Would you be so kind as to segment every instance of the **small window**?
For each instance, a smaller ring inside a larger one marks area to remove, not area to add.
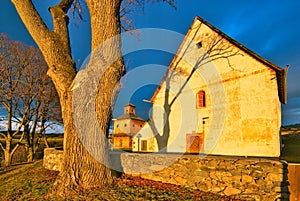
[[[142,125],[140,125],[140,128],[142,128]]]
[[[135,127],[135,124],[133,124],[133,127]]]
[[[204,90],[200,90],[197,94],[197,108],[207,107],[206,106],[206,101],[205,92]]]
[[[124,127],[127,127],[127,124],[124,124]]]
[[[202,42],[201,41],[196,44],[198,48],[202,48]]]
[[[116,128],[119,128],[119,124],[118,125],[117,123]]]

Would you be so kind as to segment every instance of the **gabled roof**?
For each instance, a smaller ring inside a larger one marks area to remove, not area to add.
[[[116,119],[118,120],[125,119],[129,119],[141,121],[145,121],[143,119],[134,114],[124,114],[120,116]]]
[[[136,106],[131,103],[129,103],[123,107],[130,106],[136,108]]]
[[[258,61],[274,70],[276,72],[278,91],[279,101],[280,99],[281,103],[286,104],[287,102],[286,81],[286,76],[288,68],[288,65],[285,69],[278,66],[272,63],[254,52],[235,40],[230,37],[223,32],[218,29],[211,24],[206,21],[198,16],[196,16],[185,37],[170,65],[170,67],[171,67],[177,58],[177,56],[181,50],[185,41],[189,36],[190,33],[193,26],[196,21],[199,21],[204,24],[212,30],[230,43],[246,53]],[[165,78],[164,76],[164,78],[157,89],[156,90],[151,99],[152,103],[154,101],[156,96],[158,93]]]

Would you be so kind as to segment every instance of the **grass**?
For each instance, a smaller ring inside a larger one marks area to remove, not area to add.
[[[230,197],[218,195],[211,193],[206,193],[190,188],[182,187],[170,184],[165,184],[160,182],[156,182],[135,177],[126,176],[118,179],[114,185],[105,186],[98,188],[88,190],[83,193],[64,198],[53,196],[47,196],[47,192],[53,183],[57,174],[57,172],[44,169],[42,166],[42,161],[38,161],[33,163],[17,166],[13,166],[7,169],[6,172],[0,171],[0,198],[5,201],[16,200],[83,200],[121,200],[133,200],[137,201],[156,200],[204,200],[235,200]]]
[[[44,169],[42,166],[42,161],[37,162],[23,165],[13,166],[0,170],[0,181],[1,185],[0,190],[0,196],[1,200],[40,200],[41,197],[45,196],[47,191],[54,181],[57,174],[57,172]]]
[[[289,134],[291,135],[286,135],[282,136],[282,141],[284,145],[281,158],[282,159],[290,163],[300,163],[300,134]]]

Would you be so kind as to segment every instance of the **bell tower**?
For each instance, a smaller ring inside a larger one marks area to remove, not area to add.
[[[124,106],[124,114],[131,114],[135,115],[135,109],[136,107],[132,104],[130,103]]]

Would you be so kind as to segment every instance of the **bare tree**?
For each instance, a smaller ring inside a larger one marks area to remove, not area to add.
[[[53,83],[46,74],[42,74],[43,79],[41,91],[38,95],[38,100],[41,104],[41,105],[38,112],[39,114],[39,121],[40,125],[38,130],[39,138],[42,138],[46,147],[49,148],[49,143],[48,145],[47,137],[45,132],[47,128],[51,127],[54,124],[62,125],[61,109],[59,100],[57,92],[53,84]]]
[[[46,139],[45,131],[46,127],[45,123],[51,118],[53,121],[55,116],[53,114],[59,113],[61,107],[55,107],[49,108],[50,105],[55,102],[58,103],[58,96],[54,93],[54,88],[53,84],[51,80],[46,74],[47,70],[47,66],[44,60],[40,51],[33,47],[28,47],[22,56],[29,58],[30,62],[24,69],[21,77],[20,78],[20,84],[16,91],[17,100],[14,105],[15,109],[15,114],[14,118],[19,122],[17,123],[23,124],[23,133],[25,141],[24,143],[27,153],[27,158],[28,162],[33,161],[34,156],[39,146],[41,139],[44,139],[45,145],[48,146]]]
[[[46,74],[47,66],[39,50],[33,47],[29,47],[22,43],[9,40],[8,37],[2,34],[0,40],[0,57],[1,61],[0,68],[1,72],[0,77],[0,102],[7,111],[7,131],[0,133],[2,138],[4,138],[4,143],[0,145],[4,152],[5,164],[6,166],[10,165],[13,154],[19,146],[24,144],[27,151],[28,161],[32,161],[39,144],[40,139],[45,138],[44,131],[46,127],[45,124],[48,120],[54,120],[59,121],[59,118],[54,118],[58,116],[60,109],[58,102],[58,97],[55,92],[53,84],[51,80]],[[36,135],[36,131],[39,131],[38,135]],[[16,126],[12,127],[14,123]]]
[[[191,39],[186,40],[188,44],[184,48],[182,53],[178,58],[175,65],[170,67],[165,76],[164,103],[163,105],[165,113],[162,120],[164,124],[162,133],[159,132],[156,126],[152,117],[148,121],[150,127],[155,136],[158,146],[159,152],[167,152],[168,142],[170,135],[170,115],[174,104],[183,91],[194,74],[198,69],[202,67],[206,64],[214,61],[220,59],[226,59],[230,67],[232,68],[229,62],[229,58],[240,53],[232,47],[234,46],[226,43],[225,39],[221,37],[216,34],[210,35],[203,44],[204,47],[202,47],[202,43],[196,43],[195,39],[200,29],[203,24],[201,22],[195,29]],[[199,46],[196,48],[203,48],[204,52],[203,54],[200,54],[190,72],[188,72],[178,66],[181,60],[183,60],[186,55],[193,51],[195,46]],[[171,83],[179,76],[184,79],[184,81],[177,91],[175,95],[171,96],[170,97]]]
[[[73,97],[72,84],[77,73],[75,67],[75,63],[71,56],[68,25],[69,21],[67,13],[73,4],[79,1],[69,0],[62,0],[56,5],[49,8],[53,21],[53,32],[45,24],[35,8],[31,0],[11,0],[25,25],[42,52],[45,59],[49,67],[48,74],[51,77],[59,95],[62,109],[62,114],[64,125],[64,162],[63,167],[53,187],[53,191],[62,195],[105,184],[113,182],[113,175],[111,169],[104,164],[108,164],[108,152],[106,140],[106,133],[109,127],[113,104],[112,103],[117,94],[115,90],[122,76],[125,72],[121,50],[121,40],[119,35],[121,27],[120,18],[120,7],[123,0],[86,0],[90,15],[91,23],[91,44],[93,52],[100,45],[112,37],[116,37],[113,43],[108,46],[100,53],[103,63],[99,67],[103,74],[98,84],[96,100],[96,110],[98,123],[103,134],[99,136],[101,143],[96,147],[91,148],[100,154],[102,163],[93,158],[83,145],[77,135],[72,114],[72,103]],[[112,63],[106,63],[103,61],[110,61],[112,56],[116,58]],[[165,1],[172,4],[173,0]],[[86,135],[96,135],[91,132]]]
[[[28,58],[22,56],[23,52],[26,47],[22,43],[10,41],[6,35],[1,34],[0,39],[0,101],[3,106],[7,111],[7,132],[0,132],[0,134],[4,140],[4,143],[0,142],[0,146],[4,153],[4,166],[9,166],[13,155],[22,142],[24,135],[17,136],[20,132],[23,122],[13,131],[13,123],[14,105],[19,101],[15,99],[20,97],[16,93],[18,87],[20,83],[20,79],[23,71],[25,67],[29,63]],[[17,142],[13,143],[13,138],[17,138]]]

